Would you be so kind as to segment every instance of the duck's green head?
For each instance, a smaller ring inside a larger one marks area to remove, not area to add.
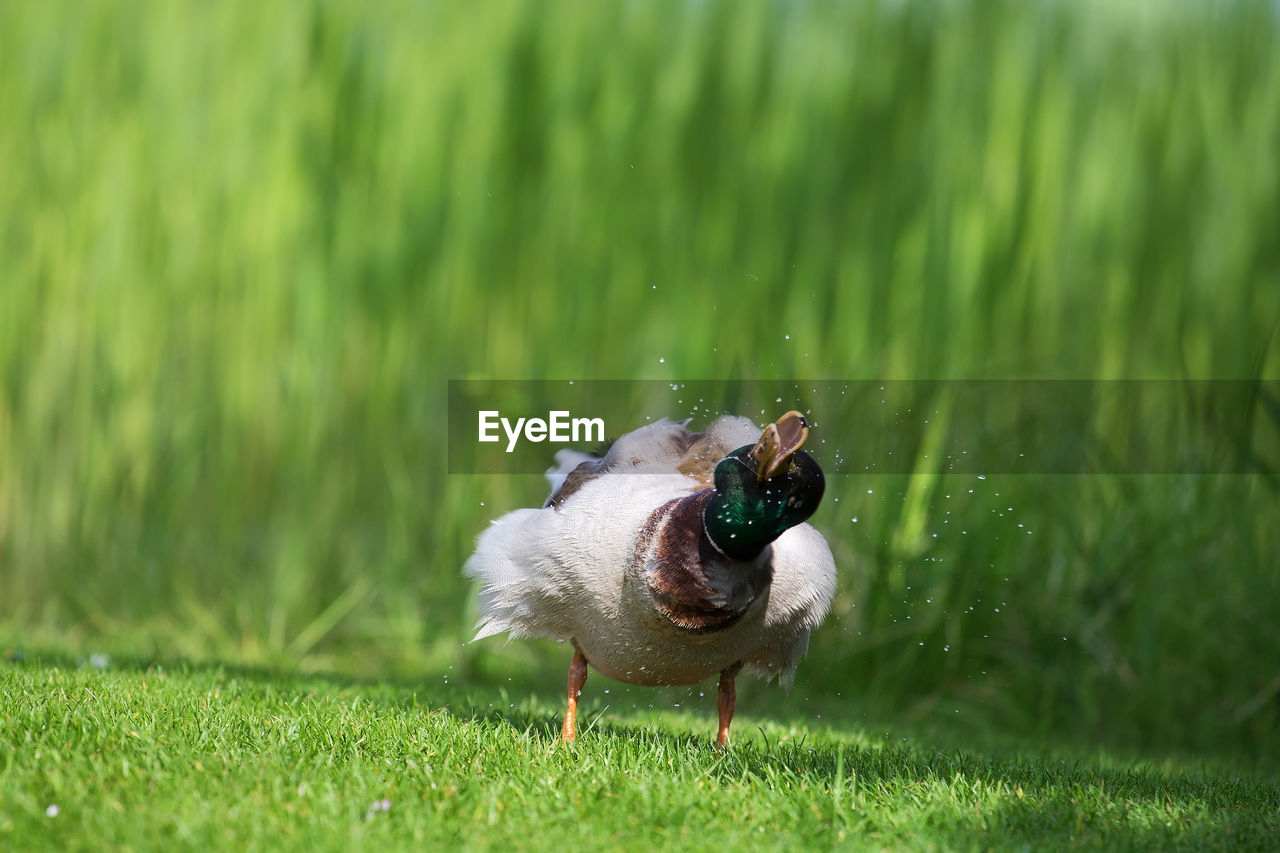
[[[799,449],[807,438],[809,426],[802,414],[792,410],[766,428],[757,444],[744,446],[732,452],[717,465],[714,474],[715,495],[706,506],[703,516],[708,537],[723,554],[737,560],[750,561],[786,530],[808,519],[817,508],[825,489],[824,476],[816,461]]]

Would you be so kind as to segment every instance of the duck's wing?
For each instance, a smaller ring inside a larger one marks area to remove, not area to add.
[[[687,430],[688,420],[674,422],[665,418],[627,433],[613,442],[602,457],[570,450],[557,451],[557,464],[546,472],[552,490],[544,506],[558,507],[588,482],[607,473],[682,474],[705,486],[711,485],[713,468],[730,452],[759,438],[760,428],[744,417],[726,415],[720,417],[703,432]]]
[[[555,454],[556,464],[547,470],[545,475],[550,486],[550,496],[544,504],[544,508],[551,504],[552,499],[564,488],[566,482],[582,464],[587,463],[587,470],[593,469],[597,464],[603,463],[601,457],[585,452],[568,449],[560,449]],[[581,485],[574,485],[575,490]]]
[[[627,433],[612,442],[602,457],[571,450],[559,450],[556,455],[557,464],[546,472],[552,491],[543,506],[558,507],[591,480],[610,472],[645,473],[670,473],[674,471],[685,450],[698,434],[686,429],[687,420],[676,422],[664,418]]]
[[[754,444],[760,439],[761,429],[748,418],[740,416],[722,415],[702,433],[693,433],[695,437],[675,465],[677,471],[697,481],[703,486],[713,486],[713,473],[718,463],[735,450],[746,445]]]
[[[547,470],[546,475],[551,487],[550,494],[544,503],[543,508],[558,507],[570,496],[591,480],[603,474],[606,467],[605,459],[581,452],[564,449],[556,452],[557,465]]]

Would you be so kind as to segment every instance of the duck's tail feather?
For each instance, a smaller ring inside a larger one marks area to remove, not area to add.
[[[556,617],[559,607],[549,605],[548,599],[560,600],[563,596],[553,580],[559,575],[551,567],[542,565],[532,554],[526,559],[518,559],[513,555],[528,552],[527,545],[534,534],[529,525],[537,518],[544,524],[548,517],[539,515],[553,510],[518,509],[495,521],[479,538],[476,551],[463,566],[463,574],[482,582],[479,598],[481,614],[477,622],[475,641],[507,631],[511,637],[550,637],[560,640],[570,639],[571,630]]]

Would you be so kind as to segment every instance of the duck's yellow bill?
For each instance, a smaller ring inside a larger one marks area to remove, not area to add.
[[[760,439],[749,454],[757,463],[757,480],[766,480],[786,471],[790,464],[793,454],[804,444],[809,432],[809,425],[801,413],[793,410],[788,412],[776,421],[765,428]]]

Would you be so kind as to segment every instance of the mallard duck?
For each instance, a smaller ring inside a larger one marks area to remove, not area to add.
[[[637,685],[690,685],[718,674],[719,745],[726,745],[735,703],[735,678],[744,665],[760,677],[775,678],[789,691],[810,636],[829,610],[835,587],[835,563],[825,538],[804,521],[814,513],[826,488],[823,473],[812,457],[800,450],[810,430],[802,414],[792,410],[762,430],[745,417],[722,416],[700,434],[666,418],[622,436],[600,457],[562,449],[547,475],[553,489],[542,509],[517,509],[494,521],[482,535],[463,572],[481,582],[476,640],[506,631],[510,637],[550,637],[573,644],[562,740],[575,740],[577,702],[590,666],[609,678]]]

